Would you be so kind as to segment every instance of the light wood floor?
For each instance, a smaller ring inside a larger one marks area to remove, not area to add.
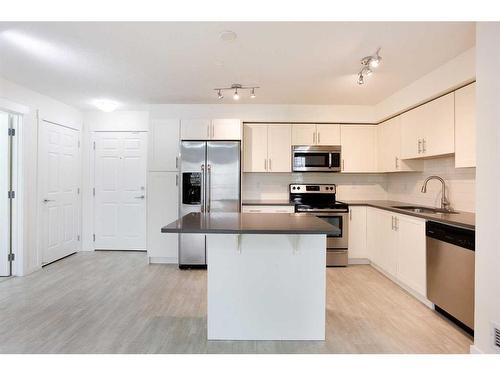
[[[0,353],[468,353],[471,339],[456,327],[406,293],[371,267],[364,265],[345,268],[328,268],[327,273],[327,339],[323,342],[234,341],[206,342],[206,271],[179,271],[176,266],[158,265],[146,265],[145,254],[121,252],[96,252],[92,253],[80,253],[46,267],[42,270],[23,278],[11,278],[0,283]]]

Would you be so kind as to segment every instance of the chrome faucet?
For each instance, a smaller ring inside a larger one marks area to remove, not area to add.
[[[450,211],[452,210],[449,202],[446,196],[446,187],[445,182],[441,177],[434,175],[426,178],[422,186],[421,191],[422,193],[426,193],[427,189],[427,184],[430,180],[435,179],[440,181],[442,185],[441,210],[446,211]]]

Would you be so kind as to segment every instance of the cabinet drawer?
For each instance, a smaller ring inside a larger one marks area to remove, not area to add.
[[[293,207],[295,206],[284,206],[278,205],[280,206],[264,205],[243,205],[242,208],[242,212],[245,213],[294,213],[295,208]]]

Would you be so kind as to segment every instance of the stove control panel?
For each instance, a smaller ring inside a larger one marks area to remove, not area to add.
[[[315,194],[313,193],[330,194],[336,194],[336,184],[289,184],[290,193],[308,193]]]

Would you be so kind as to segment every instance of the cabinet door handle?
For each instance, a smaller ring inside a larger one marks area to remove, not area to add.
[[[210,138],[210,125],[207,125],[207,138]]]
[[[211,124],[211,138],[214,139],[215,137],[215,131],[214,124]]]
[[[178,174],[177,176],[176,174],[176,186],[178,186],[179,178]]]
[[[399,227],[399,219],[396,217],[394,217],[394,226],[396,231],[398,231]]]
[[[248,212],[255,213],[259,213],[262,211],[258,209],[249,209]]]
[[[267,170],[267,158],[265,158],[264,161],[264,168],[266,172]]]
[[[422,141],[422,153],[425,153],[426,151],[426,141],[424,138]]]
[[[352,221],[352,209],[350,209],[349,212],[349,220]]]
[[[418,141],[418,153],[419,155],[422,151],[421,152],[422,141],[420,138]]]
[[[178,159],[179,159],[177,155],[175,158],[175,168],[178,169]]]
[[[317,143],[320,144],[320,132],[318,132],[317,135]]]
[[[313,144],[316,144],[316,132],[313,132]]]
[[[395,168],[396,170],[399,169],[398,162],[398,158],[396,155],[395,160]]]
[[[345,168],[344,159],[342,159],[342,169],[341,167],[342,171],[345,171]]]
[[[391,216],[391,229],[394,230],[395,230],[395,217],[393,216]]]
[[[269,171],[272,171],[272,164],[271,163],[272,159],[270,157],[269,162]]]

